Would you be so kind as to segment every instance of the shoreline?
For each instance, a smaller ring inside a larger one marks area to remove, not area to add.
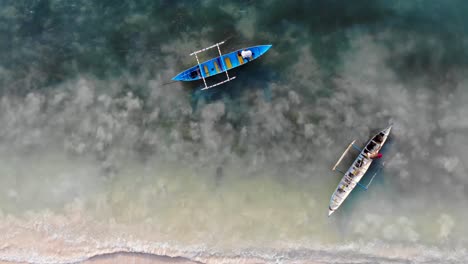
[[[176,257],[162,256],[146,253],[115,252],[117,253],[108,253],[100,255],[97,255],[85,260],[77,262],[70,262],[70,264],[74,263],[87,264],[106,264],[117,263],[152,264],[198,264],[202,262],[192,261],[186,258],[180,257]],[[6,261],[0,260],[0,264],[29,264],[34,262],[24,262]]]
[[[97,255],[81,261],[64,263],[62,264],[106,264],[121,263],[144,264],[202,264],[206,263],[239,264],[265,264],[269,263],[268,261],[251,257],[240,258],[222,257],[209,257],[200,261],[194,260],[180,256],[173,257],[148,253],[128,252],[116,252],[114,253],[105,253]],[[31,264],[36,262],[21,262],[0,260],[0,264]],[[311,264],[318,264],[321,262],[307,262]]]
[[[0,264],[101,264],[122,263],[143,264],[148,264],[152,263],[157,264],[268,264],[273,263],[306,264],[347,263],[353,262],[354,263],[402,263],[406,262],[417,263],[442,263],[448,260],[451,263],[465,263],[466,257],[468,256],[466,250],[461,249],[448,252],[445,255],[433,248],[426,248],[419,246],[412,248],[404,248],[400,247],[392,248],[388,248],[387,246],[364,250],[359,245],[351,245],[341,249],[337,248],[333,250],[316,250],[312,252],[301,252],[301,250],[288,252],[278,252],[272,256],[244,254],[230,255],[206,254],[187,254],[165,251],[169,254],[147,253],[139,252],[113,251],[103,252],[78,258],[65,260],[50,258],[41,259],[37,256],[33,259],[20,258],[15,261],[15,259],[5,260],[0,260]]]
[[[117,253],[111,253],[100,255],[95,256],[83,261],[78,262],[84,264],[100,264],[123,263],[130,263],[147,264],[151,263],[160,264],[175,264],[197,264],[201,263],[182,257],[174,257],[164,256],[146,253],[115,252]]]

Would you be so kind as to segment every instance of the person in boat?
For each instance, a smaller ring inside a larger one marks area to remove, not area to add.
[[[377,153],[369,154],[368,156],[369,158],[375,160],[373,159],[378,159],[382,158],[383,155],[381,153],[375,152]]]
[[[252,60],[252,51],[248,50],[245,50],[245,49],[241,51],[241,55],[243,59],[247,59],[248,61]]]

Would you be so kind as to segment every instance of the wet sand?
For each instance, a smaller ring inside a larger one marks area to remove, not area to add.
[[[116,253],[94,257],[86,261],[81,262],[79,263],[86,264],[109,264],[118,263],[141,264],[201,264],[205,263],[210,264],[266,264],[270,262],[264,260],[253,258],[232,258],[214,257],[206,260],[200,261],[194,261],[181,257],[174,257],[158,256],[149,254],[135,253]],[[307,260],[307,262],[299,261],[292,261],[287,263],[298,264],[306,263],[311,264],[320,264],[323,262],[318,262],[311,260]]]
[[[74,262],[73,264],[77,263],[82,264],[112,264],[117,263],[140,264],[199,264],[204,263],[241,264],[267,264],[264,260],[252,258],[241,258],[243,259],[235,258],[236,259],[230,258],[214,257],[207,260],[201,261],[193,261],[186,258],[180,257],[175,257],[161,256],[149,254],[139,253],[127,253],[124,252],[120,253],[113,253],[96,256],[84,261],[78,262]],[[28,262],[16,262],[0,261],[0,264],[31,264]]]
[[[109,264],[118,263],[141,264],[186,264],[190,264],[201,263],[191,261],[184,258],[175,258],[159,256],[149,254],[133,253],[112,253],[114,254],[109,254],[93,257],[88,260],[77,263],[88,264]],[[28,264],[25,262],[10,262],[0,261],[0,264]]]
[[[87,264],[104,264],[119,263],[152,264],[164,264],[169,263],[186,264],[190,264],[201,263],[199,262],[194,262],[181,257],[177,257],[171,258],[173,257],[158,256],[149,254],[135,253],[116,253],[112,254],[108,254],[94,257],[88,260],[82,262],[80,263]]]

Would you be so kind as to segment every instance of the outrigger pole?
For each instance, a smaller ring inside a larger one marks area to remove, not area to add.
[[[367,185],[362,184],[359,182],[357,182],[357,186],[358,185],[362,188],[367,191],[369,186],[370,186],[373,180],[379,172],[383,169],[383,165],[379,164],[379,166],[381,166],[379,170],[376,172],[374,174],[371,178],[369,182],[368,181]]]
[[[230,79],[226,68],[225,65],[224,60],[222,58],[222,53],[221,53],[219,45],[217,45],[217,47],[220,57],[221,62],[223,69],[226,74],[228,80]]]
[[[334,172],[336,169],[336,168],[342,160],[349,150],[353,145],[354,144],[356,140],[353,140],[346,149],[342,155],[332,169]]]
[[[224,63],[221,51],[219,46],[225,43],[225,41],[223,41],[213,45],[200,50],[194,52],[190,54],[190,56],[195,55],[198,65],[199,71],[200,69],[200,74],[202,78],[205,85],[205,87],[201,89],[204,90],[223,84],[236,78],[235,76],[234,76],[230,78],[226,67]],[[226,73],[227,79],[218,83],[208,86],[203,73],[197,54],[208,50],[215,47],[217,47],[219,54],[222,66],[223,71]]]
[[[200,75],[202,78],[205,85],[205,89],[207,86],[207,84],[205,78],[204,79],[202,68],[201,68],[199,60],[197,55],[198,51],[197,53],[193,53],[190,55],[195,55],[197,62],[200,73]],[[199,52],[201,52],[200,50]]]
[[[221,45],[225,43],[225,41],[223,41],[218,43],[217,43],[213,45],[199,50],[191,53],[190,56],[194,55],[198,53],[200,53],[215,47]]]

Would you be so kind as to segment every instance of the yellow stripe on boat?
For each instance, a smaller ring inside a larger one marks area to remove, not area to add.
[[[207,76],[211,75],[210,74],[206,65],[204,65],[204,69],[206,77]]]
[[[217,62],[215,61],[214,60],[215,69],[216,67],[216,72],[219,73],[220,71],[220,69]]]
[[[227,69],[233,68],[232,67],[231,61],[229,57],[225,57],[225,63],[227,67]]]
[[[244,61],[242,56],[238,54],[237,53],[237,57],[241,65],[244,64]]]

